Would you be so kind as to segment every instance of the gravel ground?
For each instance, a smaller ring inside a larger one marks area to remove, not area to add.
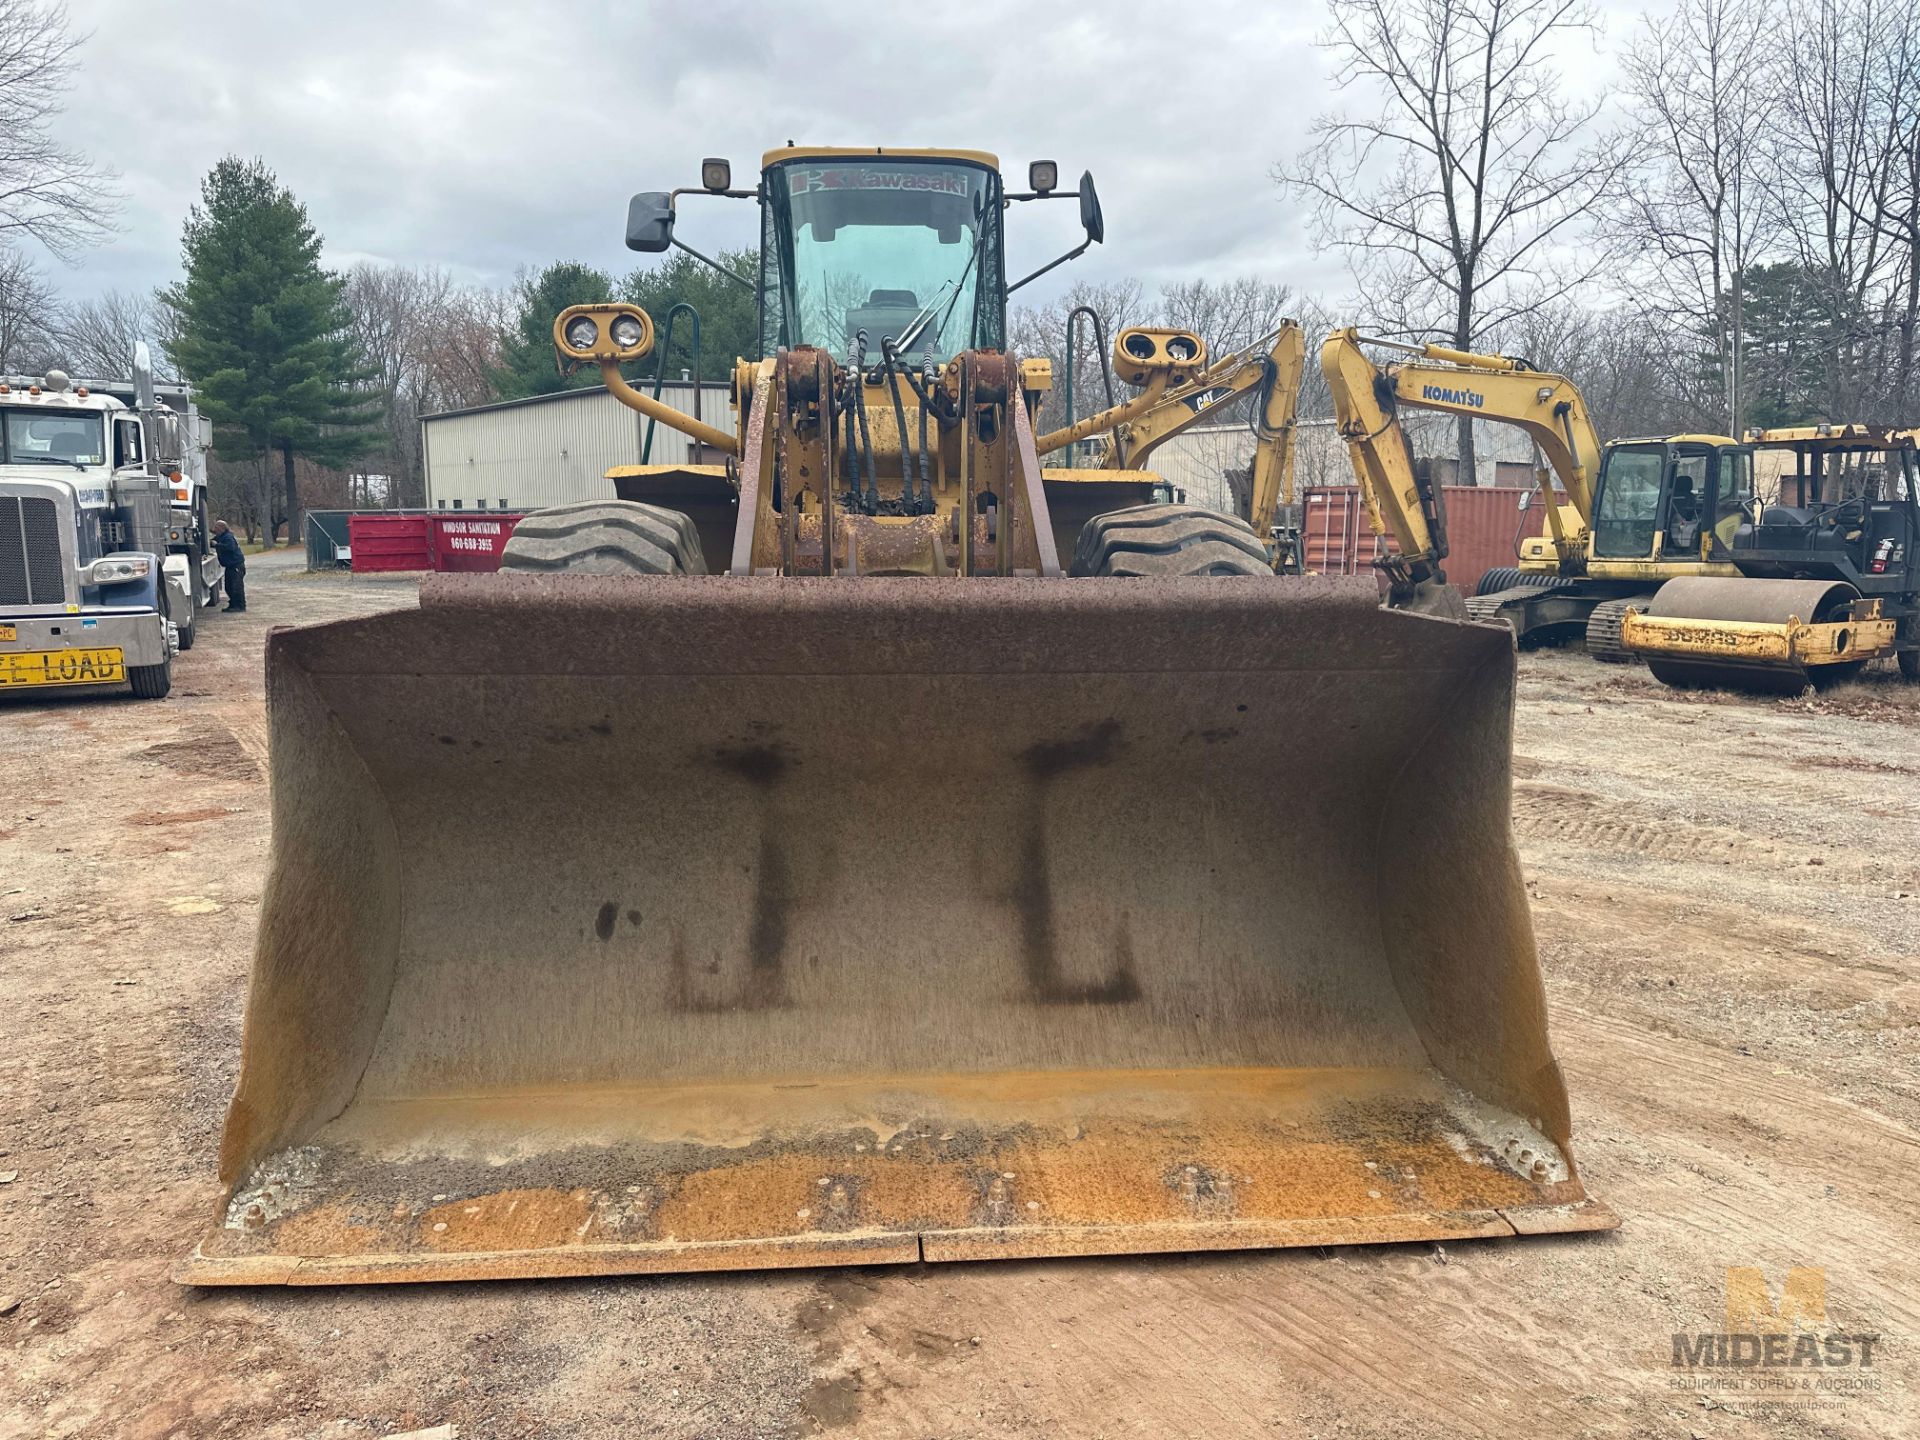
[[[1920,1433],[1913,1337],[1920,1328],[1920,861],[1920,693],[1882,679],[1793,700],[1673,695],[1634,671],[1554,652],[1523,655],[1514,808],[1585,1180],[1626,1222],[1609,1236],[1204,1256],[335,1291],[186,1291],[167,1272],[212,1212],[217,1134],[233,1075],[268,829],[261,647],[268,628],[413,604],[411,581],[301,575],[289,554],[252,559],[248,614],[211,617],[161,705],[93,695],[1,698],[0,1006],[14,1019],[0,1048],[0,1437],[359,1438],[452,1423],[463,1437],[792,1436],[1512,1435],[1888,1435]],[[1865,1395],[1809,1395],[1831,1409],[1757,1409],[1751,1394],[1686,1390],[1670,1364],[1671,1333],[1721,1329],[1727,1266],[1821,1267],[1833,1324],[1883,1335]]]

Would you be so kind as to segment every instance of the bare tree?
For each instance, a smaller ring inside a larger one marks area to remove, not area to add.
[[[1680,0],[1670,16],[1648,17],[1622,63],[1625,83],[1637,120],[1628,149],[1641,158],[1627,188],[1628,202],[1617,218],[1617,233],[1642,258],[1635,277],[1640,299],[1695,330],[1711,353],[1722,398],[1719,421],[1736,434],[1744,421],[1743,361],[1748,269],[1764,258],[1776,210],[1769,201],[1770,165],[1768,134],[1778,103],[1778,21],[1764,0]]]
[[[105,234],[118,198],[106,174],[56,138],[55,122],[62,109],[76,51],[82,41],[69,31],[65,5],[55,0],[0,0],[0,137],[0,238],[29,236],[63,259]]]
[[[1252,344],[1275,329],[1291,312],[1296,296],[1290,284],[1249,276],[1217,283],[1198,278],[1163,288],[1157,309],[1158,323],[1194,330],[1206,343],[1212,356],[1222,356]]]
[[[1871,407],[1882,367],[1874,361],[1880,338],[1871,316],[1874,286],[1884,279],[1891,247],[1873,223],[1877,202],[1886,185],[1887,133],[1872,115],[1872,53],[1888,25],[1888,0],[1788,0],[1787,21],[1796,38],[1795,64],[1782,67],[1780,103],[1772,133],[1776,150],[1774,199],[1784,232],[1813,291],[1818,312],[1808,338],[1821,346],[1824,409],[1830,417],[1866,415]]]
[[[1501,352],[1520,356],[1537,369],[1567,375],[1576,380],[1599,434],[1609,437],[1674,433],[1710,427],[1715,399],[1685,381],[1699,370],[1691,345],[1674,345],[1671,330],[1656,317],[1632,302],[1603,310],[1569,299],[1530,311],[1498,339]]]
[[[375,376],[375,386],[385,402],[387,441],[382,455],[369,457],[369,464],[383,464],[394,485],[388,494],[403,503],[413,503],[425,495],[419,421],[424,414],[485,403],[498,398],[499,338],[509,323],[513,305],[505,294],[458,287],[449,272],[436,267],[400,267],[362,263],[346,275],[345,297],[357,342]]]
[[[1103,358],[1096,340],[1096,328],[1083,318],[1073,326],[1073,364],[1068,366],[1068,320],[1074,310],[1085,307],[1097,315],[1109,350],[1118,331],[1130,325],[1148,323],[1156,312],[1139,280],[1129,277],[1106,282],[1077,281],[1057,301],[1045,306],[1017,310],[1010,317],[1010,337],[1014,351],[1025,357],[1048,357],[1053,367],[1054,385],[1042,408],[1037,425],[1043,433],[1064,423],[1070,370],[1076,420],[1098,412],[1107,404],[1103,383]],[[1127,393],[1121,386],[1114,397],[1123,401]]]
[[[11,247],[0,249],[0,374],[41,374],[53,361],[54,346],[50,320],[57,312],[58,298],[43,272],[26,255]]]
[[[1871,214],[1875,231],[1891,247],[1894,276],[1885,304],[1885,316],[1896,337],[1890,405],[1897,423],[1913,424],[1920,399],[1916,394],[1916,344],[1920,327],[1920,13],[1912,5],[1894,5],[1886,11],[1867,52],[1866,106],[1871,130],[1879,137],[1878,187],[1874,195]]]
[[[67,368],[78,376],[118,379],[132,375],[135,344],[144,340],[150,344],[159,378],[171,378],[160,309],[151,295],[113,291],[96,298],[71,305],[58,317],[54,327],[56,343]]]
[[[1598,107],[1564,101],[1551,50],[1593,30],[1592,11],[1579,0],[1331,0],[1332,28],[1320,42],[1338,58],[1337,86],[1363,92],[1374,108],[1360,119],[1336,112],[1316,120],[1313,145],[1274,178],[1313,203],[1318,238],[1350,253],[1372,323],[1402,335],[1469,348],[1531,309],[1565,295],[1597,274],[1605,258],[1594,243],[1575,244],[1588,209],[1610,191],[1622,166],[1618,150],[1596,142],[1589,132]],[[1475,483],[1470,423],[1459,421],[1460,478]]]

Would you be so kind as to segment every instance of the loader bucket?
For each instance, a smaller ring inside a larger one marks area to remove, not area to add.
[[[329,1283],[698,1270],[1443,1239],[1611,1227],[1576,1175],[1508,813],[1514,650],[1509,630],[1381,611],[1371,580],[657,579],[476,574],[430,579],[418,610],[276,633],[268,645],[274,840],[215,1224],[177,1273],[190,1284]]]

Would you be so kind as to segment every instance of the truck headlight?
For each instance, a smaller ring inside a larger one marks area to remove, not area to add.
[[[630,349],[640,345],[644,337],[644,330],[638,318],[630,314],[620,314],[614,319],[610,328],[611,338],[616,345],[623,349]]]
[[[95,585],[113,585],[146,578],[151,573],[152,563],[150,559],[143,557],[111,557],[91,563],[87,570],[88,583]]]

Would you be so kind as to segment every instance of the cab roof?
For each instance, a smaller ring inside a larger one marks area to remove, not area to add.
[[[999,158],[992,153],[977,150],[885,147],[831,147],[789,146],[766,151],[763,156],[762,168],[789,161],[877,158],[960,161],[980,165],[999,172]]]
[[[1916,432],[1898,430],[1887,426],[1852,424],[1781,427],[1750,432],[1749,439],[1757,445],[1807,451],[1845,450],[1850,451],[1871,450],[1893,451],[1914,449]]]
[[[1624,437],[1608,443],[1610,445],[1655,444],[1668,444],[1689,443],[1719,446],[1732,446],[1742,443],[1729,436],[1704,433],[1682,433],[1666,436],[1655,435],[1647,436]]]

